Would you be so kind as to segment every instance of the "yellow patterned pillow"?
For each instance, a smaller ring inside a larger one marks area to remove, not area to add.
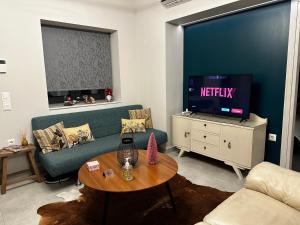
[[[94,141],[94,138],[90,129],[89,124],[85,124],[83,125],[78,127],[66,128],[63,129],[64,134],[66,137],[69,149],[76,145],[81,144],[83,144],[89,142]]]
[[[120,133],[129,133],[146,132],[145,125],[145,119],[131,119],[133,120],[127,119],[122,119],[122,132]]]
[[[151,109],[149,108],[145,109],[133,110],[129,110],[130,119],[145,119],[145,127],[148,128],[153,128],[153,125],[151,115]]]
[[[49,153],[53,151],[57,151],[67,147],[67,141],[65,136],[63,132],[64,125],[63,122],[61,122],[47,128],[43,130],[37,130],[33,131],[33,133],[41,149],[44,154]]]

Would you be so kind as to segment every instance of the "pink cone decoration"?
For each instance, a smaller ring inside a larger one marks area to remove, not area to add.
[[[148,162],[150,165],[154,165],[158,163],[158,149],[156,140],[153,132],[152,132],[149,139],[147,149],[147,156]]]

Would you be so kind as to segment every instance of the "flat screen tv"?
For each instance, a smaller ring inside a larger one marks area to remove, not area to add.
[[[243,119],[248,119],[249,117],[250,100],[252,77],[251,75],[208,75],[206,76],[193,76],[189,77],[188,90],[188,107],[189,111],[213,114],[217,115],[237,117]]]

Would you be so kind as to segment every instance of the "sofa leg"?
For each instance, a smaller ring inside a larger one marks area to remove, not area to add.
[[[158,148],[159,152],[165,153],[166,151],[166,144],[161,144],[163,145],[159,145]]]
[[[80,180],[78,179],[80,178],[77,178],[76,185],[77,187],[81,185],[82,184]]]

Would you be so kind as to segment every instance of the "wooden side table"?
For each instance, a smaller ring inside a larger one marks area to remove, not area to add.
[[[34,158],[34,154],[33,153],[35,149],[35,145],[28,145],[28,146],[18,152],[13,152],[6,150],[2,149],[2,151],[0,148],[0,158],[2,166],[2,170],[0,174],[1,194],[5,194],[6,193],[7,185],[15,184],[28,179],[34,180],[40,183],[42,180],[37,166]],[[10,182],[7,181],[7,169],[8,159],[15,156],[19,155],[23,155],[21,154],[26,154],[30,167],[32,174],[32,175],[25,177],[21,177]]]

